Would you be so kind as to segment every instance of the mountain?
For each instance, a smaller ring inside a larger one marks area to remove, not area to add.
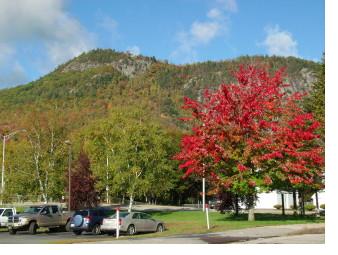
[[[257,63],[269,66],[272,71],[286,66],[287,78],[291,86],[288,90],[293,91],[309,91],[311,86],[315,79],[314,72],[320,67],[317,63],[293,57],[244,56],[235,59],[214,62],[210,61],[185,65],[174,65],[164,61],[159,61],[153,57],[137,56],[127,53],[119,52],[109,49],[97,49],[81,55],[57,67],[54,71],[35,81],[17,87],[0,90],[0,111],[7,117],[0,119],[0,123],[11,121],[9,116],[20,116],[19,112],[25,114],[37,105],[41,108],[52,104],[57,105],[61,109],[74,109],[75,105],[79,109],[87,109],[91,114],[95,118],[104,116],[108,109],[114,106],[129,104],[142,105],[161,119],[165,119],[169,122],[176,121],[181,112],[180,108],[183,96],[199,98],[205,88],[215,88],[221,83],[232,81],[231,72],[235,71],[241,64],[250,64]]]
[[[101,197],[105,197],[107,181],[114,190],[109,189],[113,197],[129,196],[125,189],[136,186],[132,181],[128,187],[126,180],[130,180],[141,168],[147,171],[141,176],[147,185],[147,197],[160,198],[162,202],[172,203],[177,197],[181,204],[186,199],[198,197],[200,184],[194,179],[183,180],[176,161],[170,160],[178,150],[181,135],[191,129],[186,124],[179,121],[179,117],[187,115],[181,108],[184,96],[199,99],[204,88],[215,89],[222,83],[232,82],[231,73],[241,65],[258,63],[269,67],[272,71],[285,66],[290,85],[289,91],[309,91],[315,78],[315,71],[321,66],[316,63],[292,57],[243,56],[235,59],[215,62],[211,61],[186,65],[174,65],[151,57],[137,56],[112,50],[97,49],[81,55],[57,67],[54,71],[35,81],[17,87],[0,90],[0,134],[14,134],[6,145],[6,188],[4,197],[5,201],[36,201],[43,196],[59,202],[65,194],[65,171],[69,166],[68,158],[76,159],[80,152],[85,151],[89,156],[92,171],[97,181],[96,187]],[[142,190],[137,199],[144,199]],[[130,167],[129,162],[134,162],[134,167]],[[153,193],[161,189],[161,193]]]

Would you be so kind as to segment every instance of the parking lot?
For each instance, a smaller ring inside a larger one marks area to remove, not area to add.
[[[56,233],[40,232],[35,235],[31,235],[26,232],[21,232],[16,235],[11,235],[7,232],[0,232],[0,244],[46,244],[89,243],[114,244],[149,244],[153,243],[172,244],[206,244],[249,243],[295,243],[299,244],[306,243],[325,243],[325,223],[319,223],[317,224],[300,224],[258,227],[234,230],[230,230],[222,232],[198,234],[191,234],[167,236],[159,236],[155,237],[150,235],[142,235],[131,238],[130,236],[123,236],[118,240],[113,236],[102,235],[84,234],[77,236],[70,232],[62,232]]]
[[[71,232],[61,232],[53,233],[43,232],[39,232],[35,235],[31,235],[27,232],[19,232],[15,235],[11,235],[7,232],[0,232],[0,244],[29,244],[64,243],[70,243],[98,241],[107,241],[117,239],[113,236],[103,235],[94,235],[90,233],[84,233],[78,237]]]

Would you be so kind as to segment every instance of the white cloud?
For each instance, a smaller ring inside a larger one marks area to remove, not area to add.
[[[88,51],[95,46],[95,41],[94,36],[87,31],[76,19],[68,14],[65,9],[65,2],[62,0],[13,0],[9,1],[5,0],[0,0],[0,44],[3,44],[2,48],[8,47],[13,49],[15,45],[24,42],[26,48],[30,45],[42,45],[46,50],[46,55],[44,58],[45,66],[49,66],[49,69],[73,57],[78,55],[84,51]]]
[[[293,37],[293,35],[289,32],[285,30],[284,31],[280,30],[279,26],[277,25],[273,27],[267,27],[265,30],[267,34],[266,38],[265,39],[261,44],[261,45],[265,46],[267,51],[269,55],[290,56],[298,56],[297,43],[297,42]]]
[[[127,52],[128,52],[134,56],[136,56],[140,55],[141,51],[139,47],[137,46],[132,46],[127,48]]]
[[[175,38],[178,43],[178,47],[173,51],[171,53],[169,58],[174,61],[182,63],[189,63],[197,60],[197,48],[201,46],[205,46],[218,37],[227,33],[229,29],[229,20],[224,14],[224,9],[216,7],[209,10],[206,14],[207,19],[204,21],[199,21],[197,20],[193,22],[188,30],[177,33]]]
[[[226,35],[229,30],[230,22],[230,13],[236,13],[238,10],[237,0],[214,0],[213,8],[209,9],[206,15],[206,20],[202,21],[198,20],[193,21],[188,29],[177,33],[175,38],[178,44],[178,46],[171,53],[169,57],[172,61],[182,63],[187,63],[192,62],[197,60],[198,52],[198,48],[202,46],[206,46],[214,40],[215,38]]]
[[[208,18],[213,19],[218,19],[223,17],[223,13],[218,9],[216,8],[212,8],[212,9],[208,11],[207,16]]]
[[[204,43],[208,43],[218,35],[220,31],[221,25],[220,23],[215,21],[209,22],[199,22],[197,21],[192,24],[190,31],[190,35],[191,34],[193,38],[191,39],[193,40],[199,43],[199,42]]]
[[[178,62],[185,63],[191,63],[196,61],[197,59],[197,52],[195,48],[194,42],[190,39],[190,34],[186,32],[181,32],[177,34],[176,39],[179,44],[179,46],[173,51],[171,53],[169,58],[173,60],[177,60]]]
[[[238,6],[236,0],[217,0],[217,2],[221,7],[221,8],[225,10],[225,11],[234,12],[234,13],[238,11]]]

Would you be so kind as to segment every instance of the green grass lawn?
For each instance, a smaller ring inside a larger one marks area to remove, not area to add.
[[[145,236],[165,236],[183,234],[192,234],[227,231],[228,230],[246,228],[263,226],[310,223],[324,223],[324,218],[319,218],[310,215],[302,216],[287,215],[283,216],[279,214],[257,213],[255,215],[256,220],[250,223],[247,219],[247,214],[241,214],[238,216],[234,216],[230,214],[221,214],[218,212],[209,212],[210,226],[210,230],[207,230],[206,219],[205,213],[201,211],[178,211],[176,212],[157,212],[149,213],[156,219],[161,220],[165,223],[167,230],[162,233],[148,234]],[[146,235],[138,235],[143,237]]]

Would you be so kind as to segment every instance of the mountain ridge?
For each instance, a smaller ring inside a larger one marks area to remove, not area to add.
[[[121,52],[110,49],[96,49],[80,55],[59,66],[52,72],[32,82],[15,87],[0,90],[0,111],[4,113],[24,111],[28,111],[31,105],[39,105],[42,109],[53,102],[67,109],[75,104],[90,110],[99,111],[103,114],[111,105],[138,104],[148,105],[150,111],[156,111],[156,115],[160,116],[174,122],[183,113],[180,109],[184,96],[200,99],[204,89],[216,89],[219,84],[234,81],[231,75],[240,65],[257,64],[268,66],[271,71],[286,66],[287,78],[291,85],[287,90],[292,91],[309,92],[315,79],[315,73],[320,64],[314,62],[293,57],[243,56],[230,60],[201,62],[184,65],[176,65],[150,57]]]

